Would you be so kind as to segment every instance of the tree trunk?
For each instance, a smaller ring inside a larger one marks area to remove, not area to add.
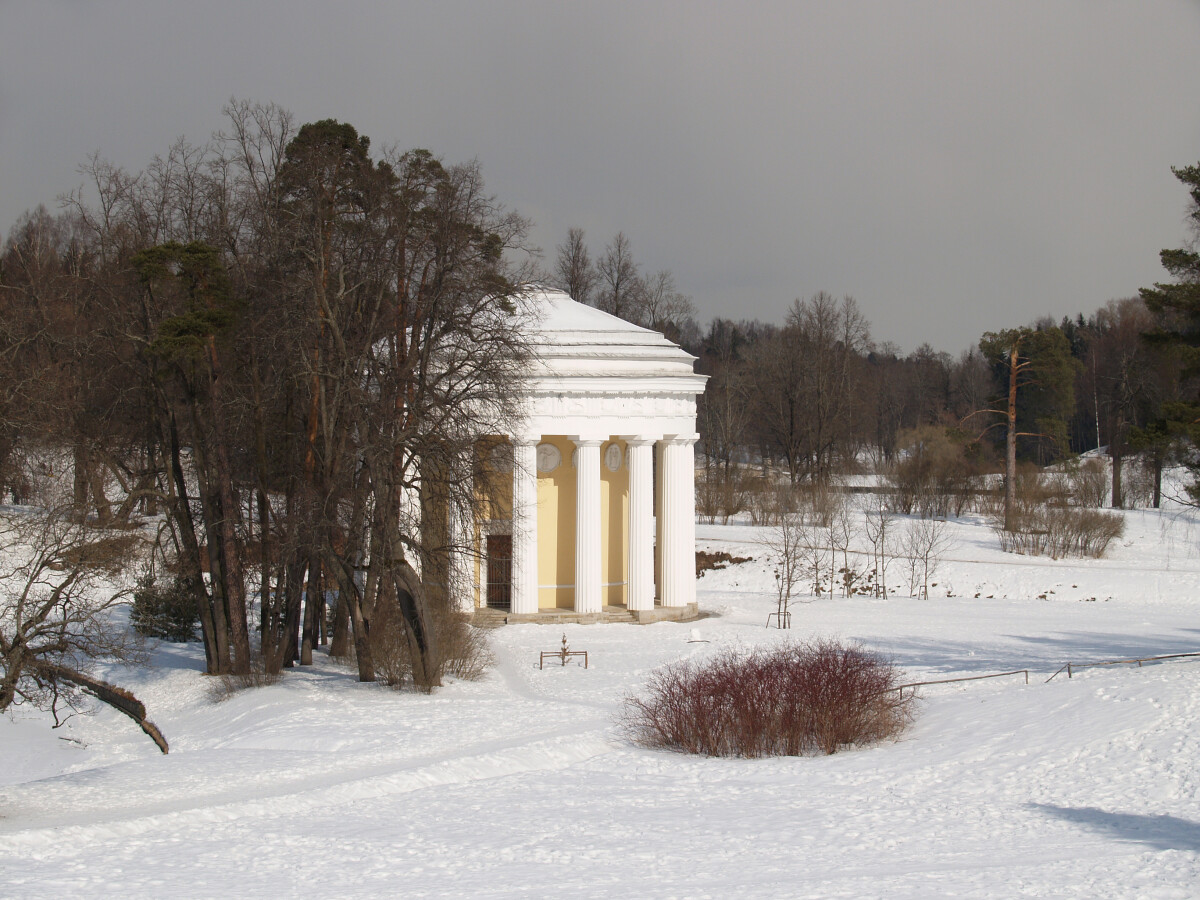
[[[1123,423],[1119,418],[1111,438],[1110,454],[1112,463],[1111,508],[1120,509],[1124,507],[1124,501],[1122,481],[1123,447]]]
[[[89,484],[88,470],[90,466],[87,448],[81,441],[77,441],[73,448],[73,502],[75,515],[81,521],[85,520],[88,510]]]
[[[225,674],[230,671],[230,658],[222,607],[215,602],[204,583],[202,575],[203,567],[198,539],[191,509],[186,476],[182,463],[177,424],[174,412],[169,412],[167,423],[171,473],[174,485],[172,517],[177,524],[179,536],[182,543],[184,569],[190,577],[195,592],[206,656],[207,675]]]
[[[329,655],[335,657],[344,657],[348,655],[350,647],[349,620],[349,610],[347,601],[344,595],[344,590],[341,586],[341,580],[337,579],[339,586],[338,597],[334,606],[332,628],[329,645]]]
[[[214,475],[216,480],[219,518],[217,522],[219,533],[232,648],[234,674],[250,674],[250,652],[245,585],[236,532],[237,504],[232,482],[232,464],[227,441],[223,407],[220,397],[220,372],[214,339],[209,337],[209,399],[215,459]]]
[[[1016,472],[1016,423],[1018,375],[1018,346],[1015,342],[1009,352],[1009,384],[1007,416],[1005,474],[1005,530],[1011,532],[1016,530],[1015,476]]]
[[[318,626],[318,616],[321,603],[320,591],[321,569],[320,558],[314,549],[309,560],[307,586],[305,593],[303,625],[299,663],[303,666],[313,665],[313,647],[316,640],[316,633]]]
[[[1163,460],[1163,454],[1157,447],[1153,452],[1152,456],[1153,470],[1153,508],[1160,509]]]

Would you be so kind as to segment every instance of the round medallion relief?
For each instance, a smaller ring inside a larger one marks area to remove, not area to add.
[[[621,466],[623,454],[618,444],[614,443],[610,443],[606,449],[604,456],[605,465],[610,472],[616,472]]]
[[[537,471],[545,473],[553,472],[562,463],[562,454],[558,447],[550,443],[543,442],[539,444],[536,449],[536,453]]]

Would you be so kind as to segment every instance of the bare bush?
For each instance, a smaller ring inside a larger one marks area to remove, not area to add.
[[[1155,473],[1152,461],[1146,456],[1126,459],[1134,464],[1128,466],[1123,482],[1125,497],[1125,508],[1145,508],[1153,505],[1155,493]]]
[[[495,662],[495,657],[482,630],[471,625],[462,617],[455,617],[444,624],[441,634],[441,674],[453,676],[465,680],[479,680]]]
[[[885,480],[892,486],[894,510],[906,514],[917,514],[923,517],[960,516],[971,504],[976,489],[973,466],[968,462],[961,438],[942,427],[926,426],[902,432],[897,439],[902,452],[898,461],[884,472]]]
[[[828,480],[819,482],[809,483],[798,488],[795,493],[801,508],[805,511],[807,520],[824,528],[829,527],[833,515],[841,502],[841,495]]]
[[[1092,509],[1047,506],[1032,510],[1022,515],[1014,532],[1003,529],[1003,521],[992,521],[1003,551],[1031,555],[1047,555],[1056,559],[1066,557],[1098,558],[1103,556],[1109,544],[1123,534],[1124,520],[1119,514]]]
[[[1072,557],[1098,558],[1106,552],[1109,543],[1123,534],[1124,521],[1120,514],[1105,512],[1096,509],[1067,506],[1068,493],[1061,483],[1033,469],[1027,469],[1017,473],[1009,528],[1005,529],[1005,517],[1002,509],[993,510],[990,517],[1004,551],[1030,555],[1047,555],[1053,558]]]
[[[768,526],[777,525],[782,514],[794,511],[796,505],[793,493],[788,487],[778,487],[759,479],[748,491],[747,507],[750,514],[751,524],[758,526]]]
[[[1073,460],[1065,466],[1065,486],[1074,504],[1081,507],[1099,508],[1104,506],[1108,498],[1109,477],[1106,463],[1100,459],[1093,458],[1081,461]]]
[[[697,514],[702,522],[712,524],[720,520],[721,524],[728,524],[732,517],[745,511],[750,503],[745,479],[736,468],[728,473],[706,470],[702,478],[697,479],[696,486]]]
[[[265,671],[262,658],[252,659],[250,672],[242,674],[223,674],[210,681],[208,688],[208,698],[216,704],[229,699],[242,691],[271,686],[283,679],[281,673]]]
[[[903,698],[897,689],[901,674],[893,664],[857,645],[826,641],[759,648],[744,654],[728,648],[702,664],[686,659],[653,672],[646,696],[626,698],[620,721],[632,740],[644,746],[712,756],[753,758],[778,755],[831,754],[842,748],[873,743],[899,735],[913,719],[913,697]]]
[[[494,662],[494,657],[482,630],[475,628],[468,623],[465,616],[438,609],[434,615],[434,626],[437,630],[439,652],[434,662],[438,679],[448,674],[466,680],[478,680]],[[378,677],[391,687],[399,689],[411,681],[413,669],[410,642],[407,636],[403,619],[394,604],[382,604],[377,609],[370,630],[371,650]]]

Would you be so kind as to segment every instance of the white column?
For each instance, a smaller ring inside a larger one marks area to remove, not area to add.
[[[663,456],[663,503],[662,606],[681,607],[695,601],[695,508],[694,485],[694,445],[698,435],[675,435],[665,441]]]
[[[535,614],[538,610],[537,483],[536,452],[538,436],[519,436],[513,438],[513,505],[511,599],[511,612],[515,614]]]
[[[664,502],[664,476],[665,442],[659,439],[654,446],[655,462],[655,556],[654,560],[655,572],[656,598],[661,603],[663,596],[663,560],[665,509]]]
[[[653,490],[653,470],[652,457],[654,437],[634,436],[625,438],[629,447],[629,482],[630,498],[628,532],[629,545],[627,607],[631,610],[653,609],[655,592],[654,577]]]
[[[577,480],[576,504],[575,611],[579,613],[602,612],[601,568],[601,532],[600,447],[603,441],[595,439],[574,438],[577,449],[576,458]]]
[[[474,521],[470,508],[463,505],[462,498],[450,498],[450,563],[449,584],[450,600],[460,612],[469,613],[476,606],[474,570],[474,562],[478,557],[475,541]],[[468,475],[465,488],[466,496],[470,496],[472,483]]]

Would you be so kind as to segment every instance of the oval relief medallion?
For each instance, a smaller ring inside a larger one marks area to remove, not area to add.
[[[621,449],[617,443],[610,443],[605,451],[604,460],[607,469],[611,472],[616,472],[621,467],[622,459],[622,454]]]
[[[553,444],[544,442],[537,445],[536,453],[537,471],[545,473],[553,472],[561,464],[562,458],[561,450]]]

